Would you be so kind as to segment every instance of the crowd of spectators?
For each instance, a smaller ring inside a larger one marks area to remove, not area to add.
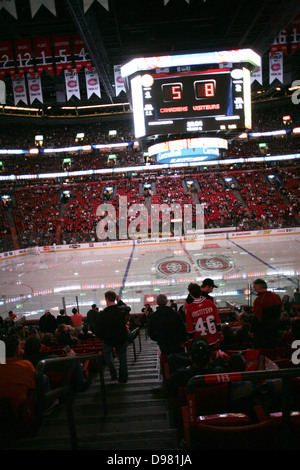
[[[150,166],[146,172],[120,173],[116,176],[94,175],[42,179],[42,183],[36,179],[5,181],[1,182],[1,196],[8,195],[12,200],[1,203],[0,218],[1,223],[0,236],[1,251],[45,245],[97,241],[97,225],[99,221],[98,206],[108,201],[115,207],[118,226],[119,196],[127,196],[127,209],[143,203],[149,210],[150,204],[181,204],[191,204],[194,210],[196,204],[204,204],[205,220],[205,229],[227,229],[247,230],[279,228],[299,225],[299,170],[294,160],[247,164],[247,168],[239,164],[229,166],[209,165],[209,167],[181,168],[170,170],[150,170],[155,158],[148,162]],[[115,160],[109,158],[111,151],[96,150],[75,152],[71,154],[9,155],[1,157],[3,165],[0,170],[3,174],[30,174],[99,169],[114,166],[133,166],[145,163],[143,152],[133,144],[134,140],[133,131],[130,121],[102,121],[87,125],[72,124],[39,126],[32,123],[24,124],[21,135],[17,127],[0,123],[0,148],[32,148],[36,146],[35,135],[44,135],[43,147],[58,147],[79,144],[130,142],[129,147],[114,149]],[[225,158],[297,153],[300,147],[300,138],[290,132],[287,136],[238,139],[230,142]],[[290,130],[298,124],[294,108],[275,113],[270,110],[253,112],[253,131],[267,131],[285,128]],[[62,201],[61,194],[66,189],[70,191],[70,198]],[[285,124],[282,120],[283,114],[290,114],[293,118]],[[138,213],[128,216],[127,226],[138,217]],[[106,186],[110,186],[114,189],[107,199]],[[76,136],[80,132],[84,133],[82,140],[77,141]],[[262,149],[258,144],[263,140],[268,145]],[[113,128],[117,131],[115,136],[108,135]],[[191,178],[194,182],[193,189],[187,183]],[[71,157],[71,163],[63,163],[66,157]],[[148,217],[148,228],[152,222]],[[276,175],[273,181],[268,177]],[[195,223],[195,212],[192,219]]]
[[[120,195],[127,198],[127,227],[141,215],[136,208],[139,203],[146,207],[148,216],[151,216],[151,204],[170,206],[175,204],[180,206],[183,214],[185,204],[195,209],[196,204],[204,204],[205,229],[228,228],[232,230],[252,230],[290,227],[299,225],[299,170],[296,165],[285,166],[274,168],[260,167],[244,170],[217,170],[189,173],[185,171],[141,173],[132,176],[123,174],[118,177],[109,177],[98,179],[73,180],[68,183],[48,182],[42,185],[31,181],[21,186],[11,184],[2,190],[2,194],[11,194],[11,205],[2,205],[0,214],[3,222],[1,229],[1,247],[3,251],[14,248],[12,228],[15,232],[20,248],[68,243],[98,242],[97,225],[108,212],[97,211],[98,207],[108,202],[115,208],[115,224],[118,232]],[[62,193],[65,189],[69,191],[69,197],[62,200]],[[195,186],[192,192],[188,184],[192,176]],[[147,218],[148,234],[151,227],[151,218]],[[171,223],[171,236],[175,227]],[[162,213],[160,213],[160,228],[162,220]],[[195,224],[195,210],[192,217]],[[277,180],[269,178],[275,175]]]

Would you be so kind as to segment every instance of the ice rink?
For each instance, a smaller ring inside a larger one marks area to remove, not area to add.
[[[38,319],[47,308],[56,316],[60,308],[66,307],[67,313],[71,315],[71,309],[76,305],[84,316],[93,303],[104,307],[104,291],[114,289],[131,308],[131,313],[139,313],[146,302],[155,305],[155,295],[162,292],[179,304],[186,298],[188,283],[194,281],[200,283],[206,277],[213,278],[218,287],[213,294],[219,307],[225,307],[227,301],[245,305],[252,305],[255,296],[248,294],[254,279],[261,277],[267,280],[269,288],[278,292],[281,297],[286,294],[292,297],[295,288],[299,287],[299,264],[300,230],[295,228],[261,232],[222,234],[212,234],[206,236],[203,244],[169,240],[165,243],[159,242],[136,241],[126,246],[120,242],[109,247],[98,244],[92,246],[56,247],[56,251],[43,251],[38,255],[32,253],[11,256],[5,255],[0,259],[1,280],[0,303],[0,314],[4,319],[10,309],[19,317],[26,315],[27,319]]]

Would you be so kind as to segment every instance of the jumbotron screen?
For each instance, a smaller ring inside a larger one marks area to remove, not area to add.
[[[260,66],[260,57],[250,49],[198,54],[193,54],[135,59],[121,68],[133,110],[135,137],[140,138],[156,135],[203,133],[235,130],[242,131],[252,128],[251,111],[251,71]]]

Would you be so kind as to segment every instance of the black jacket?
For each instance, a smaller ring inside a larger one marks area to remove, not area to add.
[[[95,331],[96,336],[101,339],[107,344],[114,347],[126,343],[128,340],[128,334],[127,323],[129,316],[130,308],[120,300],[119,303],[111,306],[107,306],[103,311],[99,312],[98,318],[96,322]]]
[[[148,334],[152,340],[156,341],[162,353],[168,355],[168,354],[178,352],[180,349],[180,344],[186,340],[186,329],[181,317],[174,309],[168,306],[163,307],[158,307],[156,311],[151,314],[148,321]]]

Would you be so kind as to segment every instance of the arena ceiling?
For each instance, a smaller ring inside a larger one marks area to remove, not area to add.
[[[284,29],[289,30],[292,21],[300,14],[299,0],[228,0],[221,2],[217,0],[34,0],[40,4],[33,15],[31,0],[13,0],[16,8],[14,15],[4,6],[6,2],[0,2],[0,21],[1,41],[40,37],[44,36],[81,34],[94,66],[99,74],[101,85],[101,99],[93,97],[88,102],[115,103],[128,101],[125,93],[115,97],[113,66],[123,64],[135,57],[244,48],[251,48],[261,55],[263,70],[263,84],[253,84],[253,90],[260,88],[264,90],[264,98],[273,98],[277,96],[276,83],[269,84],[268,65],[270,46],[280,31]],[[45,107],[56,104],[56,93],[63,85],[63,76],[52,76],[45,72],[41,75]],[[293,54],[288,53],[284,55],[285,84],[289,85],[294,80],[300,79],[300,48]],[[9,78],[6,74],[7,90],[6,104],[13,104],[13,96]],[[55,5],[55,14],[49,8],[50,3]],[[260,94],[252,99],[262,99]],[[80,101],[84,102],[84,90]],[[71,98],[76,105],[77,98]]]

